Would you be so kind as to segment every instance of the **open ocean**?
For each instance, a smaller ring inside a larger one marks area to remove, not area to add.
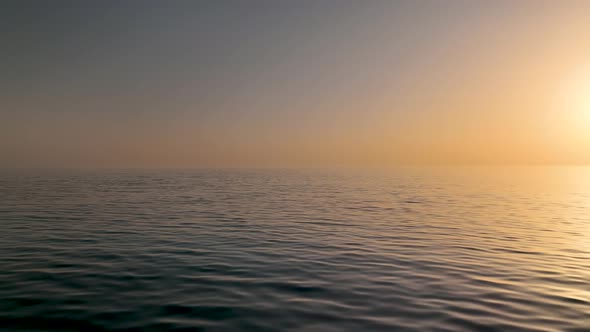
[[[0,331],[451,331],[590,331],[590,168],[524,167],[520,168],[401,168],[388,171],[332,170],[200,170],[2,171],[0,178]]]

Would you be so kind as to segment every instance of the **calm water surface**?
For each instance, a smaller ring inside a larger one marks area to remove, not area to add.
[[[390,171],[201,170],[185,171],[4,171],[0,177],[0,331],[164,331],[168,330],[211,331],[590,331],[590,169],[578,168],[452,169],[401,169]]]

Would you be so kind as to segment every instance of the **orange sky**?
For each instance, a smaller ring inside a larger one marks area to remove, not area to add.
[[[14,57],[1,56],[9,75],[2,79],[0,138],[0,167],[266,167],[383,166],[411,164],[590,164],[590,1],[500,1],[487,3],[463,1],[401,2],[385,1],[278,4],[262,1],[246,8],[225,3],[200,9],[198,4],[157,8],[109,8],[111,15],[96,17],[96,11],[76,7],[67,12],[14,8],[7,23],[13,32],[6,39]]]

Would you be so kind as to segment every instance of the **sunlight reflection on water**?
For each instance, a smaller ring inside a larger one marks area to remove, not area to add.
[[[22,172],[4,173],[0,178],[0,217],[3,223],[0,238],[0,321],[5,328],[33,330],[208,330],[373,331],[588,331],[590,312],[590,169],[581,167],[565,168],[522,167],[518,168],[403,168],[389,171],[311,170],[72,171]]]

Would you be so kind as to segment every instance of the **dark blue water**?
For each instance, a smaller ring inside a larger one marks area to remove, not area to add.
[[[0,331],[462,331],[590,331],[590,171],[586,169],[530,169],[458,169],[454,170],[402,169],[387,171],[203,170],[183,171],[5,171],[0,178]]]

